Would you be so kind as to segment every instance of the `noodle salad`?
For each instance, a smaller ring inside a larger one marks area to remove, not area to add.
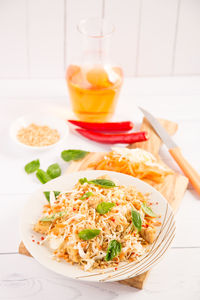
[[[48,202],[44,205],[42,215],[34,226],[33,230],[44,235],[41,239],[41,244],[50,247],[53,251],[53,258],[59,261],[62,259],[72,264],[78,264],[84,271],[91,271],[94,269],[103,269],[111,267],[117,267],[120,262],[130,262],[138,260],[143,255],[148,252],[149,246],[155,240],[156,234],[156,227],[161,225],[157,216],[152,209],[152,203],[149,199],[149,195],[140,193],[134,186],[125,186],[113,181],[107,176],[103,176],[96,179],[89,180],[81,177],[72,190],[62,192],[56,191],[46,191],[44,193]]]

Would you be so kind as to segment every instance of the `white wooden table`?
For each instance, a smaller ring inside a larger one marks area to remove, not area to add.
[[[53,150],[43,153],[26,153],[9,139],[9,128],[12,121],[19,116],[26,113],[47,111],[64,118],[70,115],[69,102],[64,80],[0,80],[0,132],[1,136],[0,151],[0,271],[0,299],[46,299],[50,300],[55,299],[117,299],[124,300],[133,299],[164,300],[169,298],[186,300],[191,299],[196,300],[200,298],[200,200],[191,187],[186,193],[177,216],[177,234],[172,246],[166,257],[152,270],[145,287],[142,291],[116,283],[86,283],[65,278],[46,269],[37,263],[34,259],[20,255],[17,252],[20,239],[18,227],[20,211],[31,193],[41,185],[34,176],[26,174],[23,169],[25,164],[35,158],[40,158],[42,168],[46,168],[50,163],[59,162],[64,172],[67,167],[67,163],[62,162],[60,158],[61,150],[71,148],[79,148],[97,151],[109,149],[108,145],[104,146],[81,139],[77,136],[70,135],[63,145]],[[200,173],[200,77],[183,78],[172,78],[126,79],[124,85],[119,102],[117,116],[122,119],[128,118],[134,121],[137,128],[143,117],[135,105],[139,105],[149,110],[156,116],[179,122],[179,130],[175,136],[175,140],[183,150],[184,154]],[[161,152],[163,158],[173,167],[179,169],[169,156],[164,145]]]

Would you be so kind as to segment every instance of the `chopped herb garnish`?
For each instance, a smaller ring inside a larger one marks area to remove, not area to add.
[[[115,206],[115,203],[111,202],[102,202],[100,203],[99,203],[96,209],[96,211],[100,214],[105,214],[111,210],[111,208]]]
[[[67,212],[61,212],[48,216],[44,217],[41,219],[40,220],[40,221],[45,222],[51,222],[57,219],[58,218],[59,218],[65,215]]]
[[[88,240],[92,239],[98,235],[100,234],[101,230],[97,229],[85,229],[81,231],[78,234],[79,238],[83,240]]]
[[[101,187],[108,188],[116,187],[115,183],[113,181],[106,179],[94,179],[96,180],[92,180],[88,182],[90,183],[101,186]]]
[[[113,181],[106,179],[99,179],[89,180],[91,181],[87,180],[88,179],[84,177],[84,178],[79,179],[79,181],[82,185],[83,184],[86,182],[89,184],[92,184],[100,186],[104,188],[111,188],[116,187],[115,183]]]
[[[146,203],[142,203],[142,206],[141,206],[144,213],[149,216],[152,217],[158,217],[156,214],[156,212],[155,214],[149,206],[148,207]]]
[[[141,231],[142,223],[141,217],[139,212],[136,211],[132,209],[131,212],[132,218],[132,222],[134,226],[138,231],[138,232]]]
[[[45,191],[43,192],[48,202],[50,203],[50,191]],[[55,199],[60,193],[60,191],[53,191],[53,192],[55,196]]]
[[[86,177],[82,178],[80,178],[79,181],[80,184],[82,185],[87,182],[88,184],[88,181]]]
[[[122,246],[121,243],[116,240],[114,240],[110,241],[110,242],[107,249],[107,253],[105,257],[105,260],[108,261],[112,260],[112,259],[118,255],[121,251]]]
[[[89,197],[93,195],[93,193],[91,192],[86,192],[86,194],[85,192],[81,198],[80,196],[80,200],[84,200],[89,198]]]

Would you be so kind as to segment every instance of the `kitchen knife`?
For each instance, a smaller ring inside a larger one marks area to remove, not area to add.
[[[200,193],[200,176],[197,172],[189,163],[184,157],[181,152],[180,148],[177,146],[173,140],[155,117],[147,111],[140,107],[139,108],[143,113],[146,118],[149,122],[155,131],[160,137],[163,142],[167,147],[169,152],[174,159],[182,170],[185,175],[187,176],[195,190],[196,190],[199,195]]]

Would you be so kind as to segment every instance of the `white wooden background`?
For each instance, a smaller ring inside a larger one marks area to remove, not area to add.
[[[120,62],[125,71],[125,76],[162,76],[185,75],[200,75],[200,0],[0,0],[0,78],[62,78],[67,64],[70,60],[71,54],[76,54],[80,47],[79,39],[75,27],[80,19],[92,16],[104,16],[112,21],[116,26],[116,32],[113,42],[113,56],[116,62]]]

